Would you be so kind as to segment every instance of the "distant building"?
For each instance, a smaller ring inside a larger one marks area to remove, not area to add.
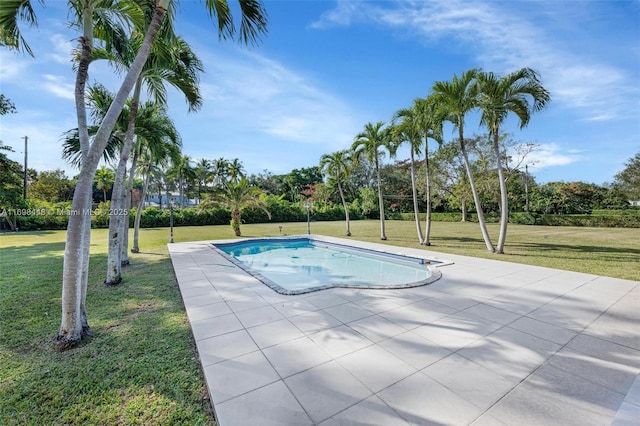
[[[636,207],[640,207],[640,200],[629,200],[630,205]]]
[[[175,193],[171,192],[167,193],[162,193],[161,198],[159,198],[157,193],[153,194],[148,194],[146,198],[145,204],[147,207],[154,206],[152,207],[168,208],[168,203],[170,203],[175,207],[183,206],[186,208],[190,208],[197,207],[198,204],[197,199],[184,198],[184,202],[183,204],[179,193]]]

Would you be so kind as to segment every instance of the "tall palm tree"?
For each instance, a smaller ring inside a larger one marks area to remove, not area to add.
[[[112,207],[109,224],[107,272],[104,284],[115,285],[122,283],[121,266],[129,263],[127,250],[128,237],[130,198],[125,190],[125,183],[127,166],[134,143],[134,137],[142,86],[146,87],[147,91],[157,102],[166,103],[167,83],[180,91],[186,98],[190,111],[197,111],[203,103],[198,89],[199,73],[203,71],[203,65],[186,42],[169,31],[164,31],[162,37],[158,37],[148,58],[136,82],[131,100],[128,126],[121,151],[114,184]],[[97,49],[93,52],[93,60],[101,59],[106,60],[118,69],[126,69],[131,65],[142,42],[144,28],[138,28],[127,41],[126,55],[113,50]],[[132,189],[137,159],[135,154],[129,177],[130,194]]]
[[[441,146],[443,139],[442,129],[445,117],[438,109],[436,104],[431,97],[415,99],[413,107],[418,112],[418,120],[421,131],[421,135],[424,139],[425,177],[425,194],[426,204],[425,233],[422,245],[430,246],[431,224],[432,207],[430,153],[429,146],[429,139],[433,139]]]
[[[350,175],[352,159],[352,152],[348,150],[342,150],[329,154],[325,154],[321,156],[319,166],[323,174],[331,179],[336,183],[344,210],[345,210],[346,230],[346,235],[351,236],[350,228],[349,211],[345,198],[342,186],[346,183]]]
[[[195,166],[195,172],[197,177],[198,183],[198,203],[200,203],[202,199],[202,188],[206,186],[210,181],[212,177],[212,164],[210,160],[203,158],[198,160]]]
[[[495,251],[486,227],[482,206],[476,186],[470,164],[464,137],[464,133],[465,115],[478,106],[474,83],[477,76],[480,72],[478,69],[472,69],[462,73],[459,78],[455,73],[451,81],[437,81],[432,88],[432,98],[437,105],[439,110],[446,116],[446,120],[451,122],[458,131],[458,139],[459,145],[464,161],[475,204],[482,235],[487,248],[491,252]]]
[[[119,0],[71,0],[68,5],[72,23],[83,33],[77,39],[79,43],[79,56],[76,75],[75,99],[82,163],[75,190],[71,208],[77,212],[88,211],[91,205],[92,182],[100,160],[116,121],[146,61],[164,18],[177,0],[157,0],[154,12],[143,41],[134,61],[124,77],[116,96],[99,128],[92,142],[89,137],[84,95],[95,35],[114,40],[117,33],[126,33],[127,23],[136,22],[144,18],[144,14],[135,1]],[[62,282],[62,311],[61,326],[55,339],[58,349],[63,350],[75,346],[90,332],[86,315],[86,292],[88,280],[88,273],[90,238],[90,215],[70,215],[67,231]],[[32,53],[19,30],[18,20],[35,26],[37,21],[30,0],[21,1],[3,2],[0,8],[0,43],[11,48]],[[266,32],[266,14],[260,0],[239,0],[241,19],[239,34],[241,42],[254,43],[261,32]],[[210,17],[216,19],[219,38],[233,37],[236,31],[227,0],[208,0],[204,3]],[[100,8],[107,8],[114,13],[98,13]]]
[[[263,193],[258,187],[251,186],[247,178],[243,176],[236,182],[230,180],[224,183],[222,187],[215,190],[200,206],[201,210],[213,205],[224,205],[231,209],[231,226],[236,236],[241,236],[241,209],[247,207],[254,208],[258,208],[264,211],[271,220],[271,215],[267,208],[267,204],[264,198],[262,197]]]
[[[154,171],[158,171],[159,166],[165,166],[171,161],[176,161],[181,155],[180,149],[182,144],[178,133],[173,123],[166,114],[166,111],[154,104],[157,113],[153,115],[156,125],[152,126],[150,134],[138,138],[138,142],[141,148],[142,170],[141,170],[144,182],[143,189],[137,209],[134,224],[133,244],[131,250],[132,253],[139,253],[139,231],[141,215],[145,205],[144,201],[146,197],[151,179]]]
[[[530,68],[523,68],[501,78],[493,73],[479,73],[477,79],[478,105],[482,113],[481,121],[488,129],[490,134],[493,138],[493,147],[497,165],[497,169],[500,188],[500,208],[501,212],[500,233],[496,253],[503,254],[507,231],[508,217],[508,197],[505,178],[502,164],[499,139],[500,133],[500,127],[510,112],[514,113],[518,118],[521,129],[528,125],[532,113],[542,110],[550,100],[550,94],[541,84],[538,73]]]
[[[409,144],[410,152],[410,174],[411,178],[414,215],[419,243],[423,244],[424,239],[420,222],[418,201],[415,168],[416,168],[415,155],[420,153],[422,143],[421,136],[420,117],[418,108],[413,107],[411,108],[405,108],[398,111],[394,114],[393,121],[394,122],[393,133],[394,138],[399,145],[405,142]],[[401,122],[396,124],[397,120]]]
[[[386,240],[385,227],[384,204],[381,187],[380,166],[379,158],[384,153],[379,150],[385,148],[390,151],[394,151],[391,139],[391,135],[388,129],[383,129],[385,123],[381,121],[376,123],[367,123],[363,131],[357,134],[351,148],[354,154],[356,160],[361,157],[365,157],[369,162],[374,164],[377,181],[381,233],[380,240]]]

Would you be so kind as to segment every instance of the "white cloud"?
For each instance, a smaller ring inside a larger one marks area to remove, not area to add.
[[[205,101],[204,115],[225,118],[225,126],[234,123],[240,128],[251,129],[276,138],[303,144],[321,145],[330,149],[339,149],[349,142],[360,125],[355,115],[343,101],[317,86],[313,81],[275,61],[254,53],[237,53],[233,55],[221,55],[214,58],[203,58],[211,67],[203,78],[202,84]]]
[[[71,61],[71,53],[74,47],[70,41],[66,37],[61,34],[54,34],[49,37],[52,46],[52,50],[47,53],[46,57],[58,63],[68,65]]]
[[[74,85],[66,82],[65,78],[61,76],[57,76],[49,74],[43,74],[44,81],[41,86],[47,91],[51,93],[60,98],[73,100],[75,91]]]
[[[551,93],[553,102],[566,107],[578,109],[587,120],[603,120],[627,117],[636,105],[631,101],[640,94],[632,76],[620,68],[604,62],[589,48],[575,49],[571,46],[559,44],[552,33],[529,16],[526,11],[516,11],[500,3],[486,3],[445,0],[441,1],[399,1],[386,3],[382,6],[352,1],[339,1],[334,9],[325,13],[309,27],[320,29],[359,23],[380,25],[410,35],[424,43],[431,44],[435,42],[460,43],[455,47],[473,54],[481,65],[503,73],[512,71],[523,66],[531,66],[541,73],[545,85]],[[540,8],[547,7],[554,8],[554,5],[536,3]],[[552,15],[556,10],[548,10]]]
[[[555,143],[551,143],[547,144],[541,144],[532,152],[527,157],[526,162],[530,170],[540,170],[551,167],[566,166],[581,161],[583,157],[580,150],[565,150]]]

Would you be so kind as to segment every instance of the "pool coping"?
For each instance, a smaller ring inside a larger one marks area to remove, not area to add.
[[[415,256],[396,252],[385,251],[348,245],[343,242],[340,243],[309,235],[294,235],[292,236],[260,237],[238,239],[228,243],[228,240],[216,241],[210,244],[214,251],[264,284],[276,292],[283,295],[297,295],[310,293],[335,288],[377,289],[375,290],[413,288],[428,285],[438,280],[442,277],[441,271],[434,268],[451,264],[454,262]],[[399,257],[410,258],[414,260],[422,260],[429,263],[421,263],[430,271],[431,275],[426,279],[409,283],[389,285],[364,285],[330,284],[311,287],[303,289],[293,290],[283,287],[276,282],[245,264],[241,261],[221,250],[217,245],[222,244],[239,244],[245,242],[270,241],[271,240],[307,240],[320,242],[331,245],[344,247],[359,251],[371,252],[392,257]]]

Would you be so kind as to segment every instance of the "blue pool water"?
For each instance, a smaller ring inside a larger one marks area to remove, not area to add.
[[[284,294],[299,294],[334,287],[383,288],[400,288],[424,285],[437,280],[441,275],[439,271],[430,269],[424,259],[414,258],[362,249],[305,238],[294,239],[271,239],[251,240],[234,243],[215,244],[214,247],[223,253],[234,263],[259,279],[277,292]]]

